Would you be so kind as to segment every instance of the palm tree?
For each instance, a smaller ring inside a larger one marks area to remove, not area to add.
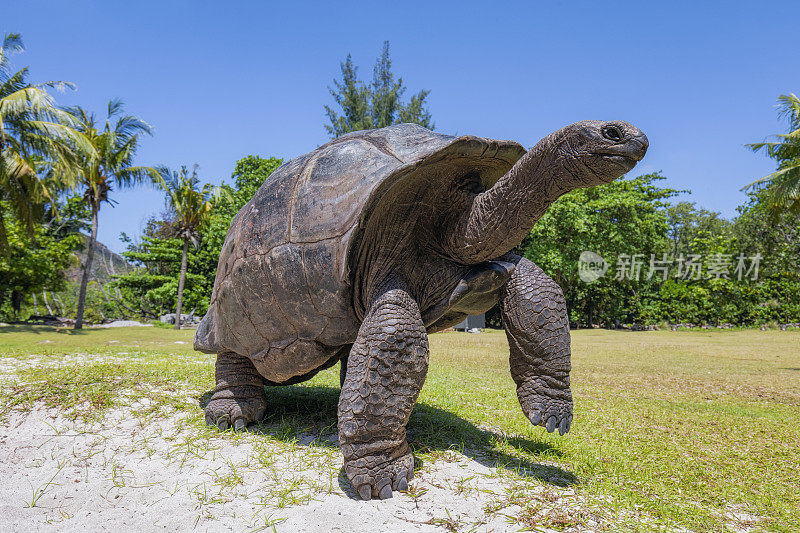
[[[79,106],[64,108],[73,118],[76,129],[87,138],[92,147],[91,151],[82,153],[77,166],[79,171],[77,188],[85,190],[83,197],[91,213],[91,231],[87,245],[86,255],[78,298],[75,329],[82,329],[86,292],[91,270],[98,229],[98,213],[103,202],[110,202],[109,193],[115,187],[119,189],[128,188],[143,183],[158,183],[161,177],[154,168],[142,166],[133,166],[133,160],[142,134],[152,134],[152,128],[138,117],[131,115],[123,115],[123,104],[119,99],[109,100],[105,124],[101,126],[93,113],[89,113]]]
[[[800,213],[800,99],[794,93],[779,96],[777,107],[779,111],[779,116],[787,118],[789,123],[789,133],[776,135],[777,141],[756,143],[746,145],[755,152],[765,150],[768,156],[778,161],[778,170],[751,183],[744,188],[763,192],[770,213],[774,217],[785,211],[795,214]]]
[[[92,153],[92,147],[81,133],[72,128],[72,117],[56,106],[52,98],[46,91],[46,87],[60,89],[74,87],[66,82],[49,82],[34,86],[27,82],[28,69],[12,70],[9,57],[24,50],[24,45],[19,34],[10,33],[5,35],[0,48],[0,202],[0,252],[7,252],[7,239],[3,222],[4,206],[32,233],[34,222],[40,218],[44,204],[51,201],[57,191],[73,184],[75,176],[76,149],[86,153]]]
[[[195,164],[190,176],[187,167],[183,166],[180,172],[175,172],[163,167],[159,169],[163,182],[163,186],[167,194],[167,203],[174,213],[172,228],[172,233],[183,240],[182,258],[178,289],[175,329],[181,329],[182,302],[187,268],[189,242],[193,244],[194,248],[198,249],[201,234],[209,220],[213,206],[211,200],[216,191],[209,183],[198,189],[199,179],[196,172],[199,165]]]

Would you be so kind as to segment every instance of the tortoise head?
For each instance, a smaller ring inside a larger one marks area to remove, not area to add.
[[[519,244],[552,202],[562,195],[574,189],[606,184],[628,172],[642,159],[649,145],[647,137],[638,129],[627,122],[587,120],[575,123],[549,134],[518,160],[509,171],[493,184],[490,189],[476,196],[469,207],[461,216],[453,217],[454,223],[447,229],[444,248],[447,254],[464,264],[475,264],[501,256]]]
[[[588,187],[608,183],[629,171],[643,158],[649,145],[646,135],[636,127],[624,121],[604,121],[588,120],[572,124],[550,135],[551,149],[569,174],[564,179],[575,182],[566,184],[572,188]]]

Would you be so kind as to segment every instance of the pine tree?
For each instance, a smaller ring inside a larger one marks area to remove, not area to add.
[[[384,41],[382,51],[373,68],[373,81],[368,85],[358,79],[357,68],[353,63],[350,53],[340,65],[342,80],[334,80],[334,86],[328,88],[336,103],[341,109],[341,115],[326,104],[325,110],[330,123],[325,125],[327,132],[334,138],[349,132],[367,129],[380,128],[399,123],[415,123],[431,129],[435,128],[425,101],[431,91],[423,89],[411,97],[408,103],[404,103],[402,97],[406,90],[402,78],[395,79],[392,69],[389,51],[389,41]]]

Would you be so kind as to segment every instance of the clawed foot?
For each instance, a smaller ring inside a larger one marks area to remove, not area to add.
[[[547,397],[530,398],[534,401],[528,403],[529,408],[523,410],[533,425],[545,427],[547,431],[551,433],[558,428],[559,435],[563,435],[569,431],[573,419],[571,398],[567,400],[555,399]]]
[[[215,394],[205,408],[205,420],[208,425],[216,426],[223,431],[232,426],[236,431],[244,431],[249,423],[258,422],[264,417],[267,404],[265,395],[262,390],[260,395],[248,397],[217,397],[219,393]]]
[[[406,445],[405,450],[398,458],[385,455],[371,455],[348,461],[344,465],[345,471],[352,485],[358,493],[361,499],[367,501],[373,498],[386,499],[391,498],[393,490],[403,491],[408,489],[408,483],[413,476],[414,468],[414,457]]]

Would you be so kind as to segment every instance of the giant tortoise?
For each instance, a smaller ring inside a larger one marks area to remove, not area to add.
[[[512,252],[552,202],[570,190],[607,183],[627,172],[644,156],[649,141],[641,131],[626,122],[582,121],[548,135],[527,152],[518,142],[438,134],[416,125],[404,124],[347,134],[284,164],[268,177],[252,199],[235,215],[223,244],[209,309],[196,331],[195,349],[216,355],[216,388],[205,409],[207,423],[239,430],[262,418],[268,407],[264,385],[300,383],[341,360],[341,391],[338,409],[339,440],[347,476],[362,499],[391,497],[393,490],[405,490],[413,473],[414,459],[406,440],[406,425],[426,375],[429,355],[427,334],[453,326],[469,315],[482,313],[499,302],[510,347],[510,368],[523,412],[532,423],[564,435],[572,423],[570,340],[565,301],[559,286],[532,262]]]

